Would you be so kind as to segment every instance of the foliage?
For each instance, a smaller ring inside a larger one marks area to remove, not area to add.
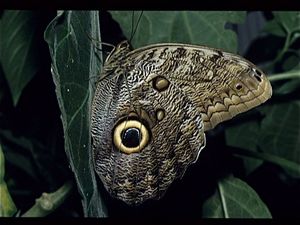
[[[12,195],[12,201],[0,204],[9,217],[17,211],[13,208],[14,203],[22,215],[43,216],[53,211],[71,192],[69,178],[74,176],[81,198],[73,192],[73,199],[82,200],[83,212],[85,216],[184,216],[221,218],[256,217],[280,217],[268,199],[251,178],[265,167],[271,164],[270,174],[284,174],[286,180],[290,181],[289,187],[299,186],[299,155],[300,145],[299,96],[296,95],[299,90],[299,16],[298,12],[274,12],[262,31],[268,34],[250,45],[249,52],[256,50],[262,56],[273,56],[259,59],[256,64],[261,63],[273,86],[274,95],[267,103],[220,125],[207,135],[207,146],[201,155],[197,163],[189,168],[182,180],[175,181],[160,201],[148,201],[135,209],[109,197],[94,173],[90,139],[90,110],[95,86],[94,77],[100,73],[102,62],[101,52],[96,52],[95,43],[90,40],[86,33],[99,40],[98,12],[73,11],[44,14],[39,12],[23,11],[4,11],[1,20],[1,49],[0,136],[6,164],[5,176],[0,185],[6,184],[8,190],[0,197]],[[108,14],[101,12],[100,17],[101,34],[104,42],[113,43],[112,39],[107,40],[104,35],[109,29],[111,37],[119,37],[115,44],[127,37],[135,48],[153,43],[170,42],[180,42],[212,46],[234,52],[238,50],[238,38],[234,30],[226,29],[224,25],[245,23],[246,12],[144,12],[139,22],[140,12],[135,12],[133,21],[131,12],[109,12],[116,22],[104,20]],[[34,205],[34,199],[38,198],[43,199],[42,192],[54,192],[54,200],[58,196],[56,191],[61,185],[64,191],[58,198],[63,200],[44,214],[39,205]],[[263,49],[270,52],[261,52],[260,43],[267,43]],[[269,190],[273,190],[275,186],[263,186]],[[4,169],[0,169],[1,178],[4,174]],[[138,27],[133,37],[131,31]],[[76,208],[76,215],[83,215]],[[120,32],[118,25],[122,29],[124,36]],[[44,36],[48,47],[42,38],[45,30]],[[193,207],[185,207],[189,203]]]
[[[7,188],[7,186],[4,180],[5,169],[4,164],[5,164],[4,155],[2,149],[0,144],[0,147],[0,171],[0,216],[3,217],[3,216],[7,217],[12,216],[16,213],[17,209],[13,201]]]
[[[83,208],[86,216],[105,216],[105,210],[100,196],[97,187],[92,158],[90,128],[90,112],[93,94],[90,94],[89,86],[90,82],[84,82],[84,80],[99,73],[97,57],[95,60],[94,48],[93,44],[89,41],[86,31],[96,38],[99,37],[98,18],[98,14],[94,12],[62,12],[50,23],[45,32],[45,39],[49,46],[52,59],[52,67],[53,80],[56,86],[56,93],[60,109],[62,113],[61,119],[63,124],[65,139],[65,148],[71,167],[74,172],[80,194],[83,196]],[[68,21],[63,19],[67,17],[71,19]],[[92,87],[90,87],[92,93]]]

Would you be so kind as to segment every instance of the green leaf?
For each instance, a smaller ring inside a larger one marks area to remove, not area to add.
[[[39,21],[40,12],[36,11],[4,11],[2,17],[1,22],[0,43],[1,41],[0,54],[2,67],[10,89],[14,105],[16,106],[23,90],[26,86],[37,73],[40,68],[40,65],[38,55],[38,49],[36,39],[36,35],[37,25]]]
[[[105,206],[98,190],[92,158],[92,154],[90,128],[90,113],[95,87],[93,86],[94,82],[86,80],[90,77],[94,77],[99,74],[101,63],[95,53],[96,49],[86,33],[99,40],[99,17],[97,12],[93,11],[67,11],[65,12],[59,12],[56,18],[50,23],[45,32],[45,39],[48,43],[52,60],[52,69],[53,79],[56,86],[56,93],[60,109],[62,114],[61,117],[63,125],[65,142],[65,149],[72,169],[74,173],[79,191],[83,198],[82,202],[85,216],[94,217],[103,217],[107,215]]]
[[[286,58],[282,64],[282,68],[284,71],[297,70],[299,73],[300,75],[300,68],[299,64],[300,58],[299,60],[299,55],[293,54],[295,55],[292,55]]]
[[[280,88],[274,91],[274,94],[283,95],[289,94],[290,93],[296,90],[300,87],[300,79],[292,79],[282,85]]]
[[[262,121],[261,126],[261,131],[259,137],[259,145],[264,152],[275,155],[295,163],[299,165],[299,172],[284,168],[291,176],[299,178],[300,176],[300,120],[299,116],[300,112],[300,100],[294,100],[292,101],[288,101],[271,105],[266,105],[264,110],[267,114],[266,118]]]
[[[34,179],[38,179],[36,175],[36,169],[33,164],[32,166],[31,158],[27,156],[26,152],[27,153],[34,153],[34,146],[32,142],[29,139],[22,136],[15,137],[11,131],[9,130],[0,130],[0,133],[2,140],[6,140],[14,144],[15,144],[13,148],[15,149],[8,149],[12,146],[10,145],[9,147],[4,145],[2,146],[4,151],[6,150],[7,154],[7,162],[16,167],[19,168],[29,176]],[[23,149],[23,151],[19,152],[13,150],[20,148],[19,147]],[[11,154],[15,157],[9,157],[8,153],[9,154]],[[39,157],[35,156],[33,156],[37,158]],[[14,160],[9,160],[12,159]]]
[[[232,146],[237,148],[246,149],[256,152],[258,149],[258,132],[260,129],[259,122],[256,120],[250,120],[231,127],[225,129],[225,138],[227,145]],[[263,162],[262,160],[255,159],[247,157],[242,157],[243,159],[244,165],[246,172],[246,174],[249,174],[259,167]]]
[[[285,28],[285,30],[291,33],[295,31],[300,31],[299,21],[300,17],[300,13],[298,12],[275,12],[277,11],[273,12],[275,18],[274,19]]]
[[[285,171],[294,177],[298,178],[300,175],[300,166],[298,171],[289,168],[294,167],[295,163],[300,165],[300,117],[299,119],[300,109],[300,100],[296,100],[273,104],[266,104],[258,109],[266,116],[260,123],[253,121],[246,121],[240,124],[230,127],[225,130],[226,143],[231,146],[252,151],[262,150],[265,153],[285,159],[294,164],[287,167],[286,164],[277,164],[282,166]],[[246,170],[248,174],[258,167],[261,163],[245,158],[244,161]],[[274,161],[271,157],[269,161]]]
[[[231,30],[225,29],[226,22],[237,23],[243,23],[246,17],[246,12],[216,12],[212,11],[206,12],[180,11],[144,11],[139,23],[135,34],[132,40],[132,44],[134,48],[156,43],[171,42],[179,42],[184,43],[204,45],[219,48],[237,53],[237,36],[235,32]],[[110,11],[112,16],[120,25],[126,37],[131,39],[131,31],[136,27],[132,27],[132,11]],[[135,18],[135,22],[137,22],[141,12],[136,11],[134,14]]]
[[[300,30],[299,23],[299,12],[273,12],[274,18],[274,19],[267,23],[263,29],[262,31],[278,36],[283,37],[287,36],[288,33],[291,33]]]
[[[4,156],[1,145],[0,143],[0,217],[10,217],[14,215],[16,213],[17,209],[11,197],[6,184],[4,180],[5,170],[5,163]]]
[[[255,191],[246,183],[241,180],[230,175],[218,181],[218,189],[203,205],[202,217],[207,218],[272,218],[272,217],[267,207],[263,202]]]
[[[274,19],[270,21],[269,21],[262,30],[264,32],[266,32],[272,34],[276,36],[283,37],[285,37],[287,34],[282,26],[280,26],[280,24]]]

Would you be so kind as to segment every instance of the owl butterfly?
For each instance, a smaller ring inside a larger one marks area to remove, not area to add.
[[[128,41],[123,41],[111,51],[105,62],[99,83],[96,90],[92,106],[91,131],[93,143],[93,155],[95,169],[110,195],[122,200],[130,205],[138,205],[148,199],[160,199],[174,179],[178,178],[183,176],[188,166],[196,161],[201,151],[205,146],[205,132],[213,128],[218,124],[263,103],[271,97],[272,91],[271,85],[264,73],[256,66],[242,57],[226,51],[203,46],[175,43],[169,43],[155,44],[131,50]]]

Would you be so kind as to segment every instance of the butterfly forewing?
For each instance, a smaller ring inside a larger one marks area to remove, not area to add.
[[[95,94],[92,111],[92,133],[95,169],[107,190],[112,196],[120,199],[131,205],[137,205],[150,198],[157,199],[161,198],[174,179],[182,176],[189,165],[197,160],[199,154],[205,145],[205,136],[204,131],[211,129],[221,122],[229,119],[266,101],[271,95],[272,91],[270,83],[266,77],[255,65],[243,58],[231,53],[207,47],[181,44],[159,44],[143,47],[133,51],[129,51],[129,44],[125,41],[117,46],[113,53],[109,56],[103,69],[103,73]]]
[[[229,119],[237,114],[248,110],[266,101],[272,94],[272,89],[269,81],[263,72],[256,66],[242,57],[232,53],[213,48],[202,46],[174,43],[166,43],[146,46],[133,51],[128,54],[128,61],[134,62],[143,61],[160,68],[164,75],[172,82],[185,92],[194,103],[202,114],[206,130],[212,129],[219,123]]]

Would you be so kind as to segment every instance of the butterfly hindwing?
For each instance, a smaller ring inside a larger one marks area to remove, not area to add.
[[[143,79],[161,71],[151,67],[146,71],[147,64],[132,67],[128,64],[131,69],[118,76],[108,76],[102,80],[97,89],[93,105],[92,120],[92,130],[95,168],[109,193],[131,205],[138,204],[150,198],[160,199],[173,180],[183,175],[187,167],[197,159],[200,151],[205,146],[205,138],[202,118],[200,113],[184,93],[166,79],[159,82],[166,82],[168,86],[163,88],[155,83],[158,76],[153,76],[152,80]],[[119,126],[125,131],[131,122],[138,130],[143,125],[147,130],[148,140],[145,146],[141,146],[137,152],[125,152],[118,142],[114,140],[114,135],[122,135],[122,132],[116,131]],[[161,73],[160,79],[164,78]]]

